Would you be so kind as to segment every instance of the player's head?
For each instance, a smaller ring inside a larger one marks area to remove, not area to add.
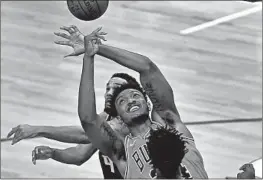
[[[111,105],[112,109],[110,115],[114,116],[118,115],[124,122],[126,124],[129,126],[135,123],[143,123],[149,116],[149,111],[146,94],[140,86],[139,84],[129,83],[130,84],[125,84],[118,87],[114,91]]]
[[[180,164],[186,152],[187,152],[185,144],[185,141],[182,140],[181,135],[177,130],[173,128],[164,127],[160,127],[156,130],[152,130],[150,131],[150,135],[147,142],[147,146],[149,151],[149,155],[151,159],[151,162],[153,166],[157,173],[157,178],[160,177],[169,179],[174,178],[172,179],[177,179],[180,175],[180,169],[179,171]]]
[[[106,91],[104,96],[105,98],[105,104],[104,111],[109,114],[112,110],[111,103],[113,95],[115,89],[120,86],[126,84],[134,84],[139,86],[139,84],[136,80],[136,79],[129,75],[125,73],[116,73],[112,75],[112,76],[106,85]]]

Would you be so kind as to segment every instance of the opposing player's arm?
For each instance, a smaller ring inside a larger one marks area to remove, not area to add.
[[[75,147],[71,147],[66,149],[53,149],[52,159],[62,163],[68,164],[72,164],[80,166],[81,165],[90,159],[91,157],[97,150],[92,144],[80,144]]]
[[[94,44],[85,37],[85,49],[86,51],[83,60],[83,65],[80,84],[79,91],[78,108],[78,112],[79,116],[82,126],[89,138],[93,145],[99,149],[102,153],[110,157],[113,161],[117,158],[120,158],[123,153],[124,148],[123,146],[123,142],[119,136],[113,130],[108,124],[105,119],[103,119],[97,114],[96,107],[95,97],[94,82],[94,55],[91,55],[94,47],[96,48],[96,45]]]
[[[75,147],[71,147],[66,149],[59,149],[53,148],[46,146],[36,146],[32,152],[32,160],[33,164],[36,164],[36,161],[39,160],[46,160],[51,158],[52,159],[62,163],[69,164],[79,165],[79,166],[85,162],[95,153],[97,149],[91,144],[86,144],[88,145],[79,145]]]
[[[158,67],[152,61],[149,63],[150,68],[146,71],[140,73],[140,80],[143,87],[147,94],[151,100],[153,107],[152,115],[156,117],[159,115],[163,121],[168,124],[172,126],[175,126],[177,130],[184,134],[184,136],[191,138],[193,138],[192,134],[190,132],[186,126],[185,126],[181,120],[180,115],[178,111],[174,102],[174,96],[173,91],[170,85]]]
[[[153,110],[168,124],[172,125],[176,125],[177,129],[188,137],[193,137],[189,131],[186,127],[182,122],[179,114],[174,102],[173,92],[171,87],[163,75],[160,70],[148,57],[135,53],[129,51],[114,47],[104,45],[100,45],[99,48],[98,54],[102,56],[110,59],[126,67],[134,70],[140,73],[140,77],[141,83],[147,94],[150,98],[153,104]]]
[[[59,127],[51,126],[36,126],[36,128],[35,128],[38,135],[38,137],[43,137],[54,140],[67,143],[84,144],[89,144],[90,142],[89,138],[88,137],[85,132],[81,126],[57,126]],[[106,119],[107,115],[105,112],[103,112],[98,115],[103,119]]]
[[[44,137],[49,139],[56,140],[62,142],[68,143],[85,144],[89,144],[90,142],[87,136],[81,127],[82,126],[60,126],[56,127],[52,126],[43,126],[38,128],[40,128],[38,135],[39,133],[39,137]]]
[[[16,127],[12,128],[12,130],[8,133],[7,137],[10,138],[13,134],[14,136],[12,140],[12,144],[15,144],[20,141],[24,139],[32,138],[37,137],[42,137],[58,141],[67,143],[88,144],[90,143],[87,136],[81,127],[82,126],[34,126],[25,124],[23,125],[19,125]]]

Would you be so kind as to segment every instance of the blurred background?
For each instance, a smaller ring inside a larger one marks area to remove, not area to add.
[[[240,166],[262,156],[262,121],[254,122],[248,120],[255,118],[262,118],[262,11],[251,14],[198,31],[183,35],[181,31],[210,21],[255,7],[255,4],[232,1],[191,1],[111,1],[105,14],[99,20],[88,22],[80,21],[70,14],[65,1],[1,1],[1,138],[5,137],[12,128],[20,124],[61,126],[66,125],[80,125],[77,113],[77,99],[82,63],[82,56],[77,57],[63,58],[63,56],[72,52],[71,48],[57,45],[52,42],[58,39],[53,33],[59,31],[60,26],[76,25],[86,35],[101,25],[108,34],[105,44],[115,46],[145,55],[152,59],[159,67],[173,88],[177,107],[184,122],[194,122],[219,121],[215,124],[189,125],[188,127],[193,134],[198,148],[202,154],[207,172],[210,178],[222,178],[236,175]],[[46,145],[56,148],[66,148],[76,144],[66,144],[44,139],[24,140],[11,147],[11,142],[1,142],[1,178],[103,178],[97,154],[82,166],[65,165],[52,160],[38,161],[35,167],[31,161],[31,153],[35,146]],[[126,72],[138,78],[138,74],[104,58],[96,56],[95,63],[95,81],[98,112],[103,110],[105,85],[112,74],[118,72]],[[219,123],[223,120],[229,120],[247,118],[247,122],[225,123]]]

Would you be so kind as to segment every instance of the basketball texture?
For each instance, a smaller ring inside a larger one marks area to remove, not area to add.
[[[88,21],[94,20],[97,19],[103,15],[107,9],[108,8],[109,0],[67,0],[67,3],[69,11],[77,18],[81,20]]]

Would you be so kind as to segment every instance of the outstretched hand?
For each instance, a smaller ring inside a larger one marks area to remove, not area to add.
[[[38,134],[37,129],[33,126],[28,125],[26,124],[22,124],[24,125],[19,125],[11,129],[12,130],[8,133],[7,138],[11,137],[14,133],[14,136],[12,140],[12,145],[13,145],[24,139],[33,138],[37,136]]]
[[[53,149],[47,146],[37,146],[37,148],[36,146],[32,152],[32,162],[35,166],[36,164],[36,160],[46,160],[50,158],[52,158],[54,150],[53,152]]]
[[[89,56],[93,56],[97,53],[99,49],[99,45],[102,44],[101,41],[102,38],[104,38],[101,34],[99,38],[95,35],[98,34],[99,34],[101,29],[103,28],[101,27],[95,30],[90,34],[84,37],[84,44],[85,50],[85,54]]]
[[[76,56],[77,56],[84,53],[85,52],[84,41],[84,36],[75,25],[72,25],[68,27],[64,26],[59,29],[64,30],[68,32],[69,34],[69,35],[64,33],[56,32],[54,34],[60,37],[67,39],[69,41],[55,41],[56,44],[69,46],[73,48],[73,53],[69,54],[63,57]],[[103,36],[107,34],[108,33],[102,32],[99,31],[102,29],[100,28],[98,28],[90,34],[88,35],[91,39],[95,39],[100,42],[100,39],[106,41],[105,37]]]

